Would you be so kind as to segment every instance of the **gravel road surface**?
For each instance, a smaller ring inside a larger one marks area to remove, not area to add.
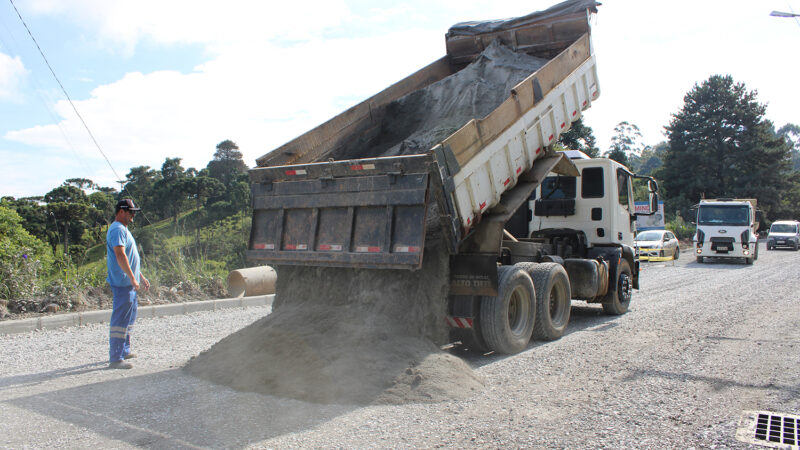
[[[766,410],[784,414],[800,414],[800,252],[766,250],[762,244],[759,260],[753,265],[718,263],[698,264],[688,252],[675,263],[643,263],[642,290],[635,292],[630,312],[622,317],[604,316],[600,307],[574,302],[568,334],[556,342],[534,342],[522,353],[511,357],[463,355],[485,382],[484,390],[465,400],[431,404],[360,407],[345,405],[322,405],[232,390],[190,376],[179,370],[189,359],[231,333],[270,313],[267,306],[140,320],[134,338],[137,359],[133,370],[106,370],[108,326],[98,325],[0,336],[0,448],[128,448],[451,447],[663,448],[749,448],[734,437],[744,410]]]

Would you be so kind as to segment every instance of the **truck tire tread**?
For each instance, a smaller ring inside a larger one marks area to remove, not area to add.
[[[480,321],[481,333],[488,348],[493,351],[505,354],[513,354],[518,353],[526,349],[532,334],[536,312],[536,295],[532,280],[526,271],[516,266],[500,266],[498,270],[498,296],[485,296],[481,298],[480,313]],[[512,301],[517,301],[517,324],[512,324],[509,319],[509,311]],[[516,292],[519,298],[512,298]]]
[[[628,260],[622,259],[619,267],[616,285],[617,287],[615,291],[609,293],[602,304],[604,310],[606,314],[615,315],[621,315],[627,312],[630,304],[632,293],[632,274]]]
[[[571,310],[571,292],[568,275],[564,267],[556,263],[522,263],[518,266],[525,267],[533,280],[536,291],[537,305],[536,322],[534,328],[534,338],[550,341],[556,340],[563,336],[569,321]],[[554,287],[556,288],[555,294],[557,298],[551,299]]]

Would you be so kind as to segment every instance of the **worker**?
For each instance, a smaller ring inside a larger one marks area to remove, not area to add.
[[[109,368],[118,369],[130,369],[134,366],[126,360],[133,358],[137,355],[131,352],[130,339],[133,326],[137,316],[137,291],[142,288],[147,290],[151,284],[140,272],[140,261],[136,243],[128,227],[132,223],[137,212],[141,209],[136,207],[132,199],[122,199],[115,206],[115,220],[109,227],[106,238],[107,252],[108,283],[112,290],[113,298],[112,313],[110,323],[109,348]]]

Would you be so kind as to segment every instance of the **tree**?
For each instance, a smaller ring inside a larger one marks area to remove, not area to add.
[[[152,169],[148,166],[139,166],[130,169],[120,193],[120,198],[125,197],[131,197],[135,199],[137,205],[145,211],[151,211],[155,213],[157,210],[154,196],[155,184],[161,180],[161,173]]]
[[[37,277],[40,274],[46,273],[52,262],[52,258],[43,242],[31,235],[21,226],[22,218],[12,209],[0,205],[0,298],[10,300],[29,296],[35,294]]]
[[[216,151],[212,160],[208,164],[209,175],[218,180],[227,188],[231,187],[238,179],[239,175],[247,172],[247,166],[243,161],[243,156],[238,147],[233,141],[226,140],[219,143],[216,147]]]
[[[792,167],[794,171],[800,171],[800,126],[793,124],[786,124],[778,130],[777,134],[783,137],[792,147],[791,153]]]
[[[599,156],[599,150],[596,146],[596,140],[593,134],[592,128],[584,125],[582,118],[574,122],[569,130],[559,137],[559,144],[566,149],[573,150],[579,150],[593,158]]]
[[[70,236],[74,242],[79,243],[83,237],[83,233],[86,228],[89,217],[90,205],[87,197],[83,190],[74,185],[66,183],[48,192],[44,197],[44,200],[47,204],[47,209],[48,213],[53,215],[57,222],[63,229],[63,250],[66,255],[69,251]]]
[[[630,157],[637,157],[641,153],[642,147],[640,141],[642,137],[640,130],[636,125],[623,120],[615,126],[614,131],[615,133],[611,140],[611,145],[608,151],[603,156],[614,160],[626,166],[630,166]]]
[[[90,212],[90,218],[92,222],[94,233],[94,240],[99,241],[105,237],[102,234],[102,227],[108,225],[112,222],[115,211],[115,206],[116,202],[114,194],[115,190],[103,191],[99,190],[88,195],[88,200],[93,209]]]
[[[14,210],[22,219],[21,224],[26,231],[44,242],[48,242],[48,214],[46,209],[42,202],[43,196],[28,197],[24,197],[17,199],[11,196],[7,196],[0,199],[0,205]]]
[[[666,128],[669,145],[660,174],[665,192],[667,210],[680,210],[684,217],[690,217],[689,208],[703,198],[731,197],[736,198],[756,198],[761,209],[768,211],[779,206],[782,193],[788,188],[789,157],[790,145],[775,133],[772,123],[764,119],[765,106],[758,103],[756,91],[747,91],[744,83],[735,83],[730,75],[715,75],[695,86],[684,98],[684,106],[674,115]]]
[[[178,215],[187,208],[187,204],[188,198],[184,190],[183,180],[186,176],[186,170],[180,164],[182,158],[166,158],[161,170],[161,179],[155,183],[154,188],[155,209],[161,213],[163,217],[172,217],[173,223],[177,224]]]
[[[90,189],[97,189],[99,186],[90,179],[82,178],[73,178],[65,180],[64,185],[74,186],[85,191],[85,190]]]
[[[181,180],[181,188],[188,197],[195,200],[196,209],[198,212],[200,208],[208,198],[219,194],[224,191],[224,186],[219,180],[206,176],[197,176],[195,177],[186,177]]]
[[[652,147],[651,146],[647,146],[643,149],[641,154],[637,159],[635,163],[632,162],[631,168],[637,173],[643,175],[651,175],[659,168],[663,165],[663,158],[669,147],[668,142],[662,141]]]

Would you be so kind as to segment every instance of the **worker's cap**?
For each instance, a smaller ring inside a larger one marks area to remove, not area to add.
[[[141,208],[136,207],[132,199],[123,199],[118,202],[115,207],[116,211],[124,210],[131,211],[140,211]]]

